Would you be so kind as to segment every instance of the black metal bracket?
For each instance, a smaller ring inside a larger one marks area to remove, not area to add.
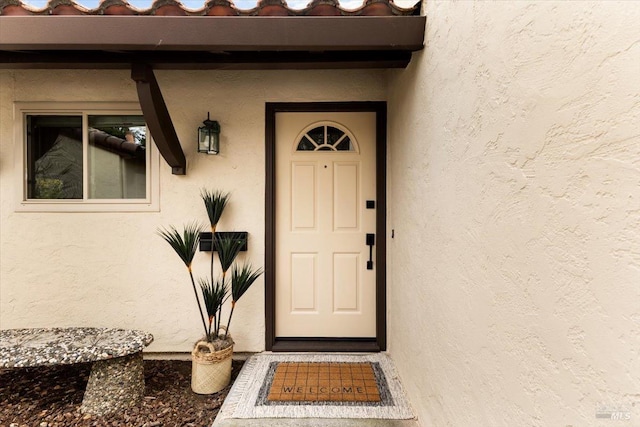
[[[236,238],[243,241],[243,245],[240,251],[247,251],[248,247],[248,232],[216,232],[216,236],[220,237],[229,238]],[[200,232],[200,240],[199,251],[212,251],[212,246],[214,251],[216,251],[214,246],[212,243],[212,232]]]

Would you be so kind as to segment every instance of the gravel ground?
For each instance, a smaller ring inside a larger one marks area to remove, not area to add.
[[[214,395],[197,395],[190,390],[191,361],[144,360],[146,389],[144,401],[139,405],[123,412],[104,417],[88,416],[79,411],[90,370],[90,364],[63,366],[0,370],[0,427],[56,427],[79,426],[116,427],[148,427],[167,426],[202,427],[211,425],[231,386]],[[233,360],[232,384],[238,374],[243,362]]]

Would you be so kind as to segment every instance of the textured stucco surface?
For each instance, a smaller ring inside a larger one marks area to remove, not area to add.
[[[126,71],[0,71],[0,328],[59,326],[123,327],[147,330],[155,335],[150,351],[187,351],[198,336],[199,325],[185,272],[179,260],[154,232],[159,225],[178,224],[194,217],[206,221],[197,192],[203,185],[231,190],[234,198],[220,228],[250,231],[250,260],[262,266],[264,255],[264,101],[389,100],[389,229],[396,233],[389,243],[389,349],[423,426],[632,426],[640,422],[640,31],[640,2],[467,2],[432,1],[424,4],[428,19],[425,51],[415,54],[409,69],[398,71],[252,72],[160,72],[156,73],[188,159],[188,176],[173,176],[162,163],[160,213],[15,213],[12,105],[13,101],[136,101],[135,88]],[[239,303],[232,331],[239,351],[258,351],[264,348],[264,302],[262,279]],[[208,112],[222,124],[222,155],[195,155],[195,131]],[[597,420],[595,413],[603,407],[630,414],[630,421]]]
[[[423,426],[634,426],[640,423],[640,30],[640,2],[458,2],[426,2],[427,26],[425,50],[416,55],[407,70],[390,72],[390,227],[396,234],[389,242],[391,255],[389,295],[390,349]],[[596,412],[605,407],[623,412],[628,421],[596,418]]]
[[[152,333],[155,339],[148,351],[189,351],[199,337],[201,326],[186,269],[172,250],[156,233],[157,227],[171,224],[180,225],[195,218],[206,224],[207,218],[198,193],[203,186],[232,192],[232,198],[219,226],[220,230],[249,231],[249,250],[244,256],[256,266],[264,266],[264,102],[382,100],[385,96],[386,79],[383,71],[335,71],[199,72],[158,71],[156,75],[187,158],[187,176],[174,176],[167,165],[161,160],[160,191],[160,212],[120,213],[35,213],[15,212],[14,179],[13,101],[137,101],[136,88],[127,71],[12,71],[0,70],[0,328],[72,326],[118,327],[144,330]],[[239,302],[235,311],[231,332],[236,342],[235,351],[259,351],[264,349],[264,283],[262,277]],[[221,154],[217,156],[197,155],[196,150],[196,130],[208,112],[221,124]],[[209,256],[198,254],[194,266],[196,274],[207,275]]]

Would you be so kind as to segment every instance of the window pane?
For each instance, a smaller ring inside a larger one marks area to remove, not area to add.
[[[347,135],[342,140],[335,148],[339,151],[355,151],[350,139]]]
[[[334,146],[336,143],[344,134],[345,133],[335,127],[329,126],[327,128],[327,144]]]
[[[324,127],[322,126],[313,129],[307,133],[307,135],[311,140],[315,142],[316,145],[323,145],[325,142],[325,138]]]
[[[82,199],[83,195],[82,184],[83,180],[82,121],[82,116],[59,116],[27,115],[27,199]]]
[[[90,115],[89,119],[88,138],[89,142],[88,151],[89,199],[146,199],[146,126],[142,116]]]
[[[297,151],[311,151],[315,150],[316,147],[305,135],[300,141],[297,148]]]

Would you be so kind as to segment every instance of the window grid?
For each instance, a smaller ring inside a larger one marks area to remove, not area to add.
[[[300,152],[305,151],[339,151],[352,152],[356,151],[353,143],[346,132],[334,126],[328,124],[314,127],[303,134],[297,144],[296,151]]]

